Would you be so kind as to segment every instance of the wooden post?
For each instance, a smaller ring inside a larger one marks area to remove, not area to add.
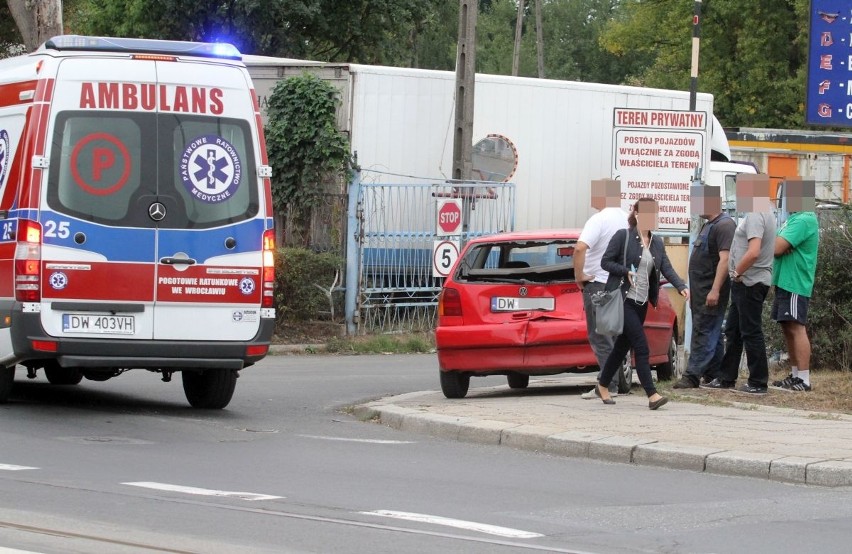
[[[543,34],[542,17],[541,0],[535,0],[536,35],[538,74],[538,78],[545,78],[544,67],[544,55]]]
[[[472,132],[474,111],[474,104],[476,29],[478,9],[478,0],[460,0],[459,13],[459,25],[456,68],[455,129],[453,147],[453,167],[452,178],[456,180],[469,180],[471,175]]]
[[[518,0],[518,9],[516,21],[515,37],[513,54],[512,73],[513,76],[517,76],[519,71],[519,60],[520,56],[523,21],[525,2],[525,0]]]

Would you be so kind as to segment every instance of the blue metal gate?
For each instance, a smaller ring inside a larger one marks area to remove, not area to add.
[[[472,182],[458,183],[378,184],[364,183],[357,174],[350,188],[347,253],[346,310],[347,333],[384,333],[433,330],[438,296],[444,279],[433,275],[433,250],[436,240],[458,240],[462,245],[470,238],[514,229],[515,185],[510,183]],[[461,199],[462,219],[460,232],[452,236],[438,236],[437,207],[445,199]]]

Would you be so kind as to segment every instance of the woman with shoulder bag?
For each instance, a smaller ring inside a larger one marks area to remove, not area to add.
[[[649,361],[649,348],[643,325],[646,317],[649,302],[656,307],[660,286],[660,273],[685,297],[689,297],[688,287],[673,268],[667,256],[662,239],[651,232],[657,227],[658,208],[655,199],[643,198],[635,203],[628,219],[629,229],[617,231],[611,240],[601,260],[601,267],[610,273],[605,290],[613,290],[620,287],[624,296],[624,319],[622,333],[616,337],[614,347],[605,364],[596,387],[596,393],[605,404],[616,404],[609,394],[608,387],[631,347],[634,351],[638,376],[649,400],[649,409],[656,410],[669,400],[658,393],[653,382]]]

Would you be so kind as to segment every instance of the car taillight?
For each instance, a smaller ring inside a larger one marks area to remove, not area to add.
[[[23,302],[37,302],[41,301],[40,292],[41,233],[41,226],[36,222],[28,220],[19,220],[17,235],[17,242],[15,254],[15,282],[16,300]]]
[[[451,288],[446,288],[442,290],[439,302],[438,313],[439,316],[462,316],[462,309],[461,298],[458,290]]]
[[[274,261],[275,239],[274,230],[270,229],[265,231],[263,235],[263,243],[262,258],[263,262],[262,289],[262,308],[274,308],[274,290],[275,274]]]

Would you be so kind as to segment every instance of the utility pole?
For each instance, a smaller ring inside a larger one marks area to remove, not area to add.
[[[474,103],[476,28],[478,9],[478,0],[459,0],[459,24],[456,66],[455,127],[453,149],[453,166],[452,177],[456,180],[469,180],[471,175],[472,133],[474,110]]]
[[[690,111],[696,111],[696,103],[698,76],[699,60],[700,34],[700,23],[702,0],[695,0],[694,4],[693,27],[692,50],[691,70],[690,91]]]
[[[519,71],[519,64],[521,45],[525,0],[518,0],[518,10],[516,20],[515,38],[514,43],[512,70],[512,76],[517,76]]]
[[[536,35],[538,74],[538,78],[545,78],[544,69],[544,54],[542,17],[541,0],[535,0]]]

